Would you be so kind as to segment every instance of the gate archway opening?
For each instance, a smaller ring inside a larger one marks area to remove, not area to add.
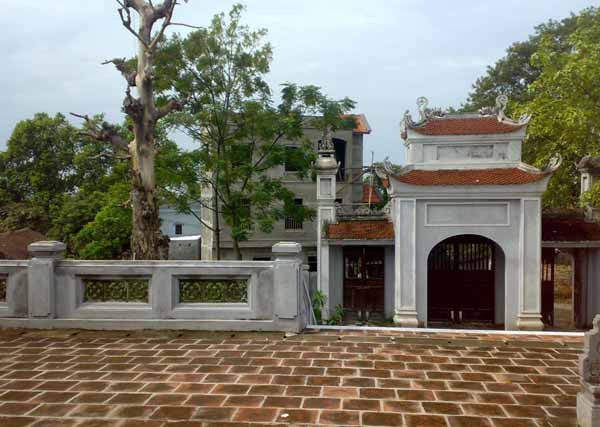
[[[428,258],[428,282],[427,287],[428,323],[455,324],[504,324],[504,255],[502,250],[494,241],[479,235],[459,235],[444,240],[436,245],[431,251]]]

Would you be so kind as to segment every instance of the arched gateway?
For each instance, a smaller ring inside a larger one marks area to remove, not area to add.
[[[496,302],[496,283],[499,272],[503,276],[503,262],[497,262],[503,259],[502,249],[490,239],[477,235],[460,235],[441,241],[431,251],[428,258],[428,278],[427,282],[428,322],[451,322],[455,323],[472,322],[494,323],[497,317],[495,312]],[[503,294],[498,295],[503,301]]]

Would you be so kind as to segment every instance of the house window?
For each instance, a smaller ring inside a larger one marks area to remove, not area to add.
[[[183,224],[177,223],[179,224],[175,224],[175,235],[182,235],[183,233]]]
[[[316,272],[317,270],[317,257],[315,256],[308,256],[309,273],[310,272]]]
[[[294,172],[298,171],[298,147],[294,146],[285,146],[285,172]]]
[[[294,218],[288,215],[285,219],[285,230],[302,230],[303,228],[303,222],[299,221]],[[298,206],[302,206],[304,200],[300,199],[294,199],[294,204]]]

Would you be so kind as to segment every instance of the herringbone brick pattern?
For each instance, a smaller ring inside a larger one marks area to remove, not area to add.
[[[575,426],[575,396],[579,388],[576,361],[583,342],[580,338],[528,336],[391,333],[382,334],[315,332],[286,338],[280,334],[247,334],[151,332],[17,331],[0,331],[0,426],[177,427],[237,425],[341,425],[451,427],[508,427]]]

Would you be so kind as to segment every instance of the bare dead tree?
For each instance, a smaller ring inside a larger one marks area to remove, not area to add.
[[[111,144],[129,160],[132,183],[131,205],[133,213],[132,224],[131,250],[134,259],[158,259],[160,255],[159,249],[161,237],[158,200],[156,188],[155,169],[155,159],[158,147],[155,138],[156,127],[159,120],[173,111],[181,108],[181,101],[174,99],[159,107],[155,104],[154,75],[154,61],[157,47],[169,25],[182,25],[171,22],[178,0],[165,0],[159,4],[154,4],[152,0],[115,0],[119,6],[118,11],[122,24],[138,40],[137,67],[133,67],[122,57],[103,62],[106,64],[113,64],[127,82],[126,95],[123,102],[123,110],[132,121],[133,140],[128,142],[119,133],[117,128],[106,123],[95,124],[85,115],[73,114],[87,121],[89,130],[86,134],[103,143]],[[132,13],[137,15],[137,30],[134,26]],[[131,87],[136,89],[137,97],[131,94]]]

